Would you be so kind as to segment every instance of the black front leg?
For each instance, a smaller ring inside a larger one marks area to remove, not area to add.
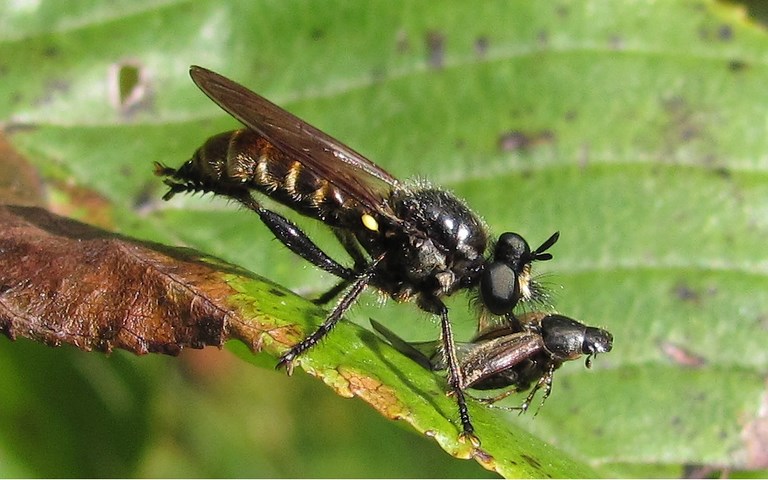
[[[372,262],[364,271],[359,274],[328,316],[324,322],[309,336],[294,346],[287,352],[281,356],[276,368],[285,367],[290,375],[293,369],[293,361],[300,355],[318,343],[337,323],[351,306],[359,297],[373,278],[376,268],[383,257],[382,256]]]
[[[448,309],[442,301],[435,297],[420,298],[420,305],[423,309],[440,316],[442,349],[445,362],[448,368],[448,383],[451,389],[450,394],[456,398],[459,412],[459,416],[462,426],[461,441],[468,441],[476,448],[480,446],[480,440],[474,433],[474,428],[471,422],[463,389],[464,385],[463,375],[461,371],[456,351],[455,343],[452,332],[452,327],[448,315]]]

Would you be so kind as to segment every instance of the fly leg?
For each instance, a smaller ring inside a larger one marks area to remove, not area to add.
[[[277,365],[277,368],[285,367],[289,375],[292,373],[294,360],[300,355],[314,346],[327,334],[328,334],[346,312],[355,302],[372,280],[376,268],[383,257],[383,256],[374,261],[362,272],[358,275],[323,323],[310,335],[282,355]]]
[[[240,187],[209,185],[187,179],[176,170],[155,162],[155,175],[167,177],[163,182],[169,187],[169,191],[163,196],[163,200],[169,200],[178,193],[191,192],[208,192],[230,198],[237,201],[250,210],[258,214],[263,223],[267,226],[277,239],[293,252],[319,268],[345,280],[353,280],[356,276],[355,271],[340,264],[325,253],[295,224],[281,215],[265,208],[253,198],[248,190]]]
[[[350,231],[334,228],[333,232],[339,242],[352,259],[353,259],[356,269],[362,270],[369,262],[362,250],[355,236]]]
[[[281,215],[263,207],[248,193],[244,193],[234,197],[247,208],[257,213],[262,221],[270,230],[280,242],[293,252],[319,268],[347,281],[357,278],[355,271],[340,264],[324,252],[295,224]]]
[[[366,258],[353,234],[347,231],[336,228],[334,228],[333,232],[339,242],[354,261],[356,271],[360,271],[364,270],[369,262]],[[350,285],[350,279],[342,277],[343,279],[327,291],[312,301],[317,305],[323,305],[335,298]]]
[[[421,297],[420,306],[427,311],[440,316],[442,352],[448,369],[448,383],[451,390],[448,394],[455,397],[458,406],[459,416],[462,426],[462,432],[459,437],[461,441],[468,441],[476,448],[480,446],[480,440],[474,433],[474,428],[471,422],[464,392],[464,379],[460,369],[453,336],[451,324],[448,315],[448,309],[442,301],[434,297]]]

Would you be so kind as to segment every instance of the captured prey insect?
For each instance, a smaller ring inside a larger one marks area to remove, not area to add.
[[[552,258],[546,251],[558,240],[557,232],[533,251],[522,236],[507,231],[492,244],[483,221],[460,200],[446,191],[426,185],[401,182],[357,152],[248,89],[210,70],[192,65],[189,73],[198,87],[221,108],[244,124],[247,128],[211,136],[178,170],[156,163],[155,169],[170,188],[163,198],[167,200],[181,192],[209,192],[233,199],[255,212],[283,245],[314,265],[340,278],[341,282],[320,298],[322,304],[340,294],[340,298],[320,328],[282,355],[278,366],[285,366],[290,374],[294,360],[325,336],[369,285],[399,301],[413,300],[426,312],[439,316],[450,387],[457,399],[464,438],[477,445],[463,394],[451,325],[443,298],[461,290],[479,291],[479,305],[489,314],[514,319],[512,311],[519,302],[535,301],[542,294],[531,274],[531,263]],[[323,252],[299,227],[281,215],[264,207],[250,194],[253,189],[305,215],[329,225],[355,265],[346,267]]]
[[[534,386],[520,407],[514,407],[522,413],[528,409],[537,391],[543,387],[544,391],[539,409],[543,405],[551,392],[554,373],[564,362],[586,355],[585,366],[590,369],[592,360],[597,354],[612,351],[613,336],[605,330],[588,326],[562,315],[533,312],[521,316],[519,320],[520,330],[508,325],[492,327],[480,333],[470,342],[457,344],[462,389],[493,390],[507,388],[501,394],[488,398],[478,398],[481,402],[492,404],[514,393],[527,390],[535,382]],[[396,349],[425,368],[436,371],[445,369],[446,365],[440,350],[440,342],[436,341],[408,343],[377,322],[371,319],[372,326]]]

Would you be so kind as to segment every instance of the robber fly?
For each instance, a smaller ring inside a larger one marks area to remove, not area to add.
[[[519,317],[519,328],[506,325],[492,327],[480,333],[468,343],[456,343],[463,389],[487,390],[508,389],[500,394],[489,398],[477,398],[483,402],[491,405],[513,393],[527,390],[534,384],[529,394],[520,407],[513,407],[523,413],[528,409],[537,391],[544,387],[540,408],[551,393],[554,372],[565,362],[586,355],[585,366],[590,369],[592,360],[597,354],[612,351],[613,336],[605,330],[588,326],[562,315],[533,312]],[[408,343],[377,322],[371,319],[372,325],[393,347],[425,368],[435,371],[445,370],[446,366],[438,341]]]
[[[426,185],[401,182],[357,152],[248,89],[210,70],[192,65],[189,73],[198,87],[219,106],[247,127],[213,136],[178,170],[156,163],[156,171],[170,188],[163,198],[167,200],[181,192],[209,192],[234,199],[256,214],[286,247],[314,265],[340,278],[342,282],[320,298],[326,302],[341,293],[339,300],[319,329],[283,354],[277,366],[285,366],[290,374],[294,360],[325,336],[369,285],[399,301],[414,300],[421,309],[440,317],[442,345],[446,354],[450,387],[457,399],[463,431],[462,438],[478,444],[465,404],[448,311],[442,299],[458,291],[470,289],[479,292],[479,304],[487,313],[513,319],[512,310],[519,302],[536,300],[541,293],[531,275],[531,262],[551,259],[546,251],[558,240],[557,232],[533,251],[519,233],[503,233],[490,249],[490,237],[483,222],[462,201],[446,191]],[[303,214],[329,225],[355,264],[348,268],[325,254],[295,223],[266,208],[250,195],[253,189]]]

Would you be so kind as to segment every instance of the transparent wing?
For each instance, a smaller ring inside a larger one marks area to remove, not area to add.
[[[327,180],[340,190],[369,208],[391,218],[396,218],[386,202],[398,182],[394,177],[354,150],[252,91],[233,81],[214,72],[198,66],[191,66],[190,76],[199,88],[212,100],[247,127],[257,132],[280,150],[302,164],[304,168]]]

